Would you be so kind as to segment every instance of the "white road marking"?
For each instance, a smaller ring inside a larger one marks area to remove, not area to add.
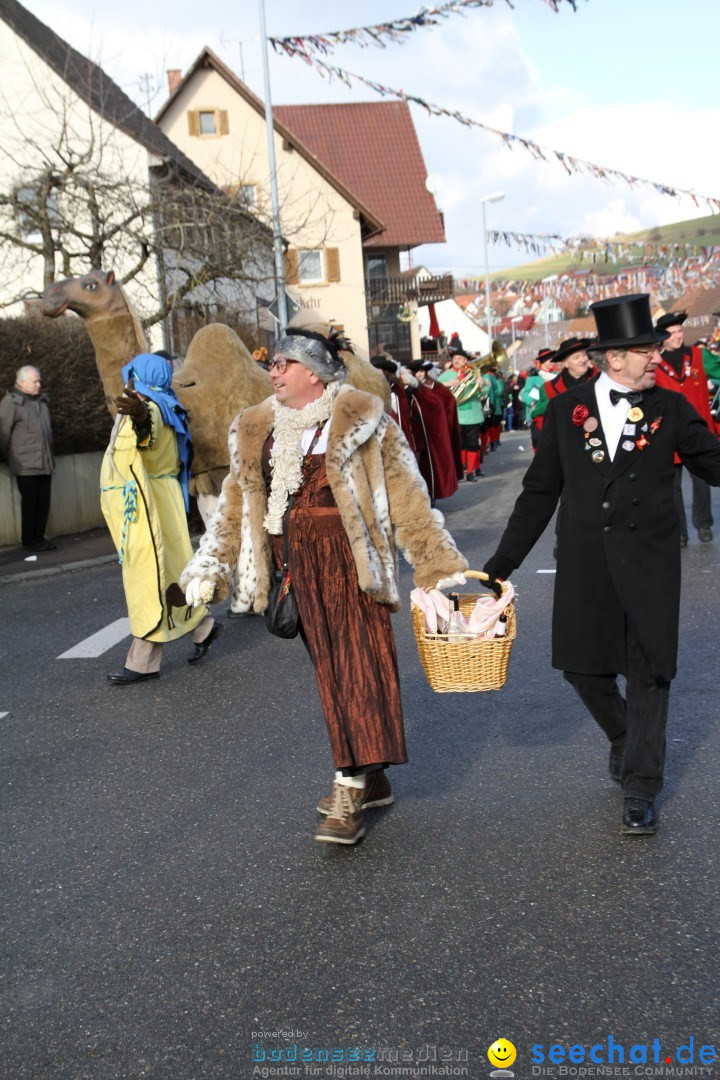
[[[551,569],[539,569],[535,572],[538,574],[553,574],[557,573],[555,568]]]
[[[9,715],[9,712],[0,712],[0,719],[4,718],[5,716]]]
[[[58,659],[96,658],[100,656],[122,640],[131,634],[129,620],[126,616],[117,620],[79,643],[56,658]]]

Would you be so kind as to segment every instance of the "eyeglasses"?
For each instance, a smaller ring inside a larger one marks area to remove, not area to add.
[[[653,345],[643,348],[633,348],[631,351],[641,356],[645,357],[649,357],[660,351],[659,350],[659,345]]]
[[[288,364],[296,363],[300,362],[283,356],[278,356],[272,360],[269,366],[269,370],[276,368],[279,374],[283,374],[286,372]]]

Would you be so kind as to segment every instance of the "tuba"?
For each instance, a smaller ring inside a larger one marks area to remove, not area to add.
[[[449,388],[459,406],[468,402],[474,397],[480,387],[483,370],[490,366],[502,366],[508,360],[506,351],[500,342],[493,340],[491,352],[482,357],[474,359],[468,359],[469,370]]]

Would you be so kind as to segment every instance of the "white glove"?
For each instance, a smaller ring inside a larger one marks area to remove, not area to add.
[[[194,607],[203,605],[211,602],[215,591],[215,583],[207,579],[193,578],[188,584],[185,589],[185,596],[188,603]]]
[[[436,589],[441,590],[456,585],[462,585],[466,584],[466,576],[461,572],[457,572],[450,576],[440,579],[435,586]]]

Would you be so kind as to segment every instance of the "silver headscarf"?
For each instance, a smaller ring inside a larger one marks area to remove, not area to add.
[[[350,343],[342,337],[326,337],[320,333],[300,328],[288,328],[283,336],[274,345],[273,356],[281,353],[289,359],[295,360],[310,370],[325,384],[343,381],[347,374],[347,369],[339,354],[341,348],[351,351]]]

